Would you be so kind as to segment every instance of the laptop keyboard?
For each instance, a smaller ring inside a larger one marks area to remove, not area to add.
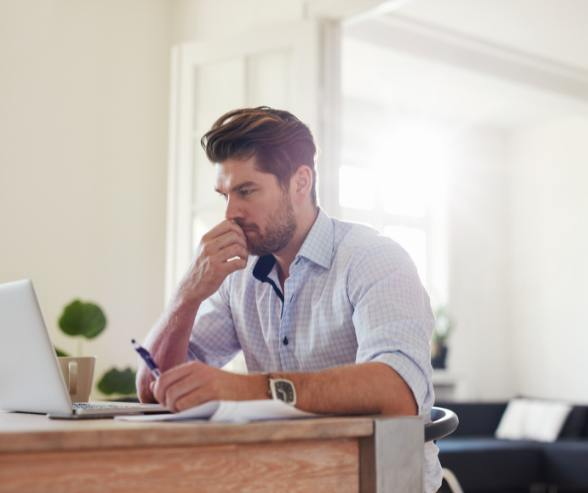
[[[97,409],[97,410],[104,409],[131,409],[135,408],[140,407],[140,403],[118,402],[77,402],[73,404],[74,409],[86,409],[90,410]]]

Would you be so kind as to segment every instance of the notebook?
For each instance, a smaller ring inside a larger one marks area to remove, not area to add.
[[[149,412],[163,413],[166,409],[158,404],[123,403],[105,402],[72,403],[63,378],[55,352],[47,331],[31,280],[22,280],[0,285],[0,396],[0,410],[47,414],[53,418],[75,419],[80,418],[106,418],[121,414],[133,414]]]
[[[306,418],[315,417],[319,415],[300,410],[279,400],[264,399],[266,400],[234,401],[210,401],[198,406],[180,412],[169,414],[157,414],[138,416],[117,416],[117,420],[144,422],[149,421],[174,421],[204,419],[214,422],[231,422],[235,423],[264,420]]]

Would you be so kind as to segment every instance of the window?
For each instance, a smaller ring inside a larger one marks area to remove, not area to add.
[[[415,264],[422,282],[434,298],[443,300],[445,296],[443,273],[445,269],[439,266],[447,261],[444,257],[445,228],[438,226],[445,218],[445,184],[447,180],[447,143],[443,127],[423,118],[400,112],[394,108],[373,107],[361,101],[346,99],[343,106],[343,135],[341,147],[341,163],[339,167],[338,204],[341,218],[370,225],[397,242],[408,252]]]

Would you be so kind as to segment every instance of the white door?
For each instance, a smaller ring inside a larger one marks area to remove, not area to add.
[[[170,159],[168,183],[166,294],[167,300],[189,265],[201,236],[224,218],[224,201],[214,191],[214,168],[208,161],[200,145],[201,137],[221,114],[236,108],[265,105],[291,111],[309,126],[320,143],[319,106],[321,77],[319,66],[322,40],[320,22],[313,20],[276,26],[266,30],[259,30],[255,34],[209,43],[191,43],[178,46],[173,50],[170,143]]]

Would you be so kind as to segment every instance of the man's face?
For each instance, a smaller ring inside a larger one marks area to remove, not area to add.
[[[259,256],[278,252],[287,246],[294,234],[297,225],[295,213],[288,191],[283,189],[274,175],[258,170],[255,165],[255,157],[244,160],[229,159],[216,165],[217,170],[216,191],[225,197],[227,202],[226,219],[235,221],[243,230],[247,240],[247,247],[251,254]]]

